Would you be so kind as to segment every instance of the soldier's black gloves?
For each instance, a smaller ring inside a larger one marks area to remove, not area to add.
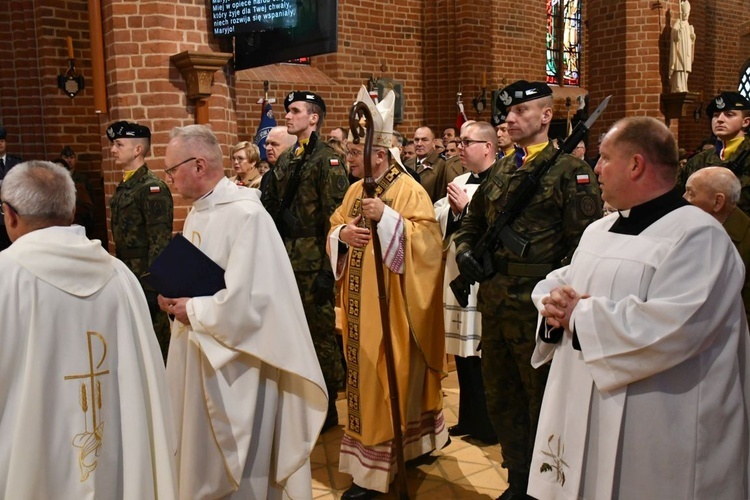
[[[333,301],[335,296],[335,279],[332,271],[325,269],[320,271],[316,277],[312,287],[312,292],[313,292],[316,305],[322,306]]]
[[[481,265],[474,257],[470,249],[457,255],[456,258],[457,265],[460,272],[463,277],[474,282],[480,282],[484,276],[483,269]]]

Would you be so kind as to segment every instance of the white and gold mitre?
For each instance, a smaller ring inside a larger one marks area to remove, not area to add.
[[[363,102],[368,108],[372,116],[373,122],[373,146],[380,146],[386,148],[390,148],[392,144],[394,115],[395,98],[395,94],[392,90],[388,90],[386,95],[376,106],[365,86],[361,86],[355,102]],[[350,131],[349,140],[354,140]]]

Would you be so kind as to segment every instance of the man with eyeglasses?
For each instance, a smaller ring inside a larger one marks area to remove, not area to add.
[[[478,283],[473,285],[469,297],[469,303],[466,308],[460,307],[448,284],[459,275],[455,257],[455,246],[450,238],[459,227],[469,208],[470,201],[482,181],[486,178],[496,161],[496,140],[495,131],[490,123],[473,121],[461,127],[461,136],[453,141],[459,145],[459,159],[469,172],[458,176],[448,184],[446,197],[435,203],[435,212],[443,234],[443,239],[448,245],[443,286],[443,299],[446,352],[455,356],[456,367],[460,393],[458,423],[448,429],[450,435],[455,436],[467,435],[489,444],[497,444],[497,437],[488,416],[482,379],[480,342],[482,333],[481,326],[481,315],[476,311]]]
[[[328,389],[329,399],[329,411],[324,431],[338,424],[338,416],[335,401],[344,376],[340,361],[340,352],[335,335],[335,281],[326,255],[325,242],[329,227],[329,218],[340,204],[349,186],[344,159],[319,135],[326,113],[325,101],[318,95],[308,91],[290,92],[284,101],[287,132],[297,138],[297,147],[288,149],[282,153],[269,175],[269,180],[263,192],[262,202],[274,220],[281,236],[293,267],[312,338]]]
[[[394,434],[388,400],[390,393],[384,378],[386,364],[382,349],[383,333],[380,312],[379,297],[370,221],[377,221],[377,234],[381,242],[382,262],[399,393],[405,460],[409,460],[442,448],[449,438],[444,422],[440,382],[445,349],[441,310],[442,288],[441,238],[433,207],[424,189],[405,172],[391,145],[395,94],[389,91],[376,106],[363,86],[356,101],[366,103],[373,117],[372,152],[369,158],[364,155],[365,137],[357,144],[348,140],[352,170],[359,178],[364,176],[365,162],[370,162],[371,172],[377,184],[377,197],[364,197],[363,181],[358,181],[350,187],[343,202],[331,217],[328,247],[332,267],[341,283],[342,303],[347,305],[342,316],[342,332],[347,360],[346,390],[348,405],[348,417],[339,458],[339,470],[352,475],[354,484],[340,497],[345,500],[366,500],[387,492],[395,471]]]
[[[159,297],[161,308],[174,316],[167,370],[179,447],[178,460],[179,499],[217,498],[250,499],[311,498],[310,456],[327,413],[326,387],[310,335],[291,264],[272,219],[262,205],[258,191],[237,186],[224,175],[222,149],[212,130],[203,124],[174,128],[164,155],[175,191],[192,206],[185,221],[183,236],[224,270],[225,287],[211,296],[183,297]]]
[[[471,208],[455,235],[457,264],[462,276],[479,283],[477,308],[482,314],[482,372],[489,414],[502,449],[503,465],[508,471],[509,489],[501,495],[502,500],[525,499],[535,432],[548,369],[533,369],[529,363],[535,346],[537,312],[529,297],[534,285],[549,272],[568,263],[585,228],[601,215],[600,191],[594,174],[586,163],[570,155],[562,155],[541,180],[541,184],[522,212],[509,227],[518,236],[529,243],[521,256],[502,243],[490,257],[495,273],[488,278],[472,250],[503,209],[509,195],[534,168],[554,154],[554,148],[547,137],[555,103],[548,84],[521,80],[507,87],[498,96],[499,103],[507,112],[508,133],[516,146],[515,153],[501,159],[478,189],[471,202]]]
[[[123,170],[123,177],[110,201],[112,234],[115,245],[115,255],[124,262],[139,279],[145,292],[154,327],[165,361],[167,355],[170,336],[168,318],[158,307],[157,292],[140,278],[148,271],[154,260],[168,244],[172,237],[173,203],[171,193],[165,182],[154,175],[147,167],[145,157],[149,153],[151,133],[149,127],[125,121],[120,121],[112,124],[107,130],[107,136],[111,143],[111,153],[116,165]]]

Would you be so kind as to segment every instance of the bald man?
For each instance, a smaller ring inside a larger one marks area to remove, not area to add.
[[[728,169],[724,167],[714,166],[695,171],[687,180],[684,198],[690,203],[700,208],[718,220],[724,227],[738,251],[746,268],[745,281],[742,291],[743,300],[747,315],[750,308],[750,282],[747,271],[750,260],[750,218],[737,205],[740,198],[741,184],[738,178]]]

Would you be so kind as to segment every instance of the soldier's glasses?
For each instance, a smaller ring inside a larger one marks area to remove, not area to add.
[[[178,168],[184,164],[197,159],[197,157],[191,157],[171,167],[164,170],[165,174],[173,181],[174,180],[173,175],[174,173]]]

